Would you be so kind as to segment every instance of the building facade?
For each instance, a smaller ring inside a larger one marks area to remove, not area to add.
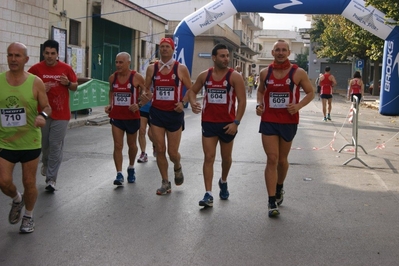
[[[254,70],[255,73],[259,73],[261,69],[266,67],[273,62],[274,58],[272,55],[272,50],[275,42],[281,39],[287,41],[290,47],[291,52],[289,58],[290,62],[296,63],[296,57],[300,54],[309,54],[309,40],[303,35],[301,31],[295,30],[263,30],[258,32],[254,42],[260,43],[262,49],[259,54],[254,57],[256,61],[256,66]]]
[[[106,81],[115,70],[115,57],[118,52],[124,51],[130,53],[132,57],[131,67],[143,73],[156,50],[161,38],[165,36],[165,28],[167,20],[127,0],[34,0],[6,0],[0,2],[1,9],[0,18],[1,25],[7,25],[0,30],[0,71],[8,70],[6,55],[7,46],[13,42],[21,42],[27,45],[30,58],[26,68],[40,61],[41,57],[40,45],[47,39],[56,39],[60,44],[59,59],[71,65],[79,78],[88,77]]]
[[[230,52],[230,67],[241,66],[245,76],[252,72],[252,66],[255,62],[253,56],[259,53],[260,49],[260,45],[254,41],[254,37],[258,31],[263,29],[263,18],[257,13],[242,12],[234,15],[223,21],[211,29],[195,37],[192,72],[191,74],[193,81],[201,71],[213,65],[210,55],[213,46],[218,43],[222,43],[226,45]],[[160,16],[165,18],[169,21],[166,33],[167,36],[172,37],[175,29],[179,22],[189,15],[212,2],[208,0],[195,0],[180,2],[169,2],[167,3],[163,0],[134,0],[134,2],[146,8],[152,12]]]

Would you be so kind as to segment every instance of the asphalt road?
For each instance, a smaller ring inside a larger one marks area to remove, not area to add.
[[[352,125],[347,122],[350,106],[342,96],[335,95],[331,122],[322,122],[321,102],[316,99],[301,111],[301,122],[289,157],[290,167],[285,185],[285,197],[280,217],[271,220],[267,215],[267,197],[263,175],[265,158],[258,131],[259,119],[255,114],[255,99],[248,99],[247,109],[234,144],[233,163],[229,177],[229,201],[219,201],[217,181],[213,185],[215,200],[213,208],[203,209],[197,203],[203,196],[201,130],[199,116],[186,109],[186,129],[183,133],[180,150],[185,181],[181,187],[172,186],[172,194],[158,197],[155,193],[161,182],[155,159],[151,156],[146,164],[136,164],[137,182],[117,188],[113,185],[115,171],[112,155],[113,144],[109,125],[75,127],[67,131],[64,156],[55,194],[44,192],[45,182],[38,169],[37,182],[39,194],[34,213],[36,226],[34,234],[19,235],[19,225],[8,225],[8,215],[11,200],[1,193],[0,200],[0,265],[235,265],[398,265],[399,261],[399,155],[399,118],[382,116],[374,109],[361,107],[359,117],[359,143],[367,153],[360,149],[357,156],[370,167],[365,166],[356,159],[346,165],[342,164],[355,156],[350,145],[338,154],[339,148],[351,143]],[[21,190],[21,167],[17,164],[14,176],[15,182]],[[215,162],[215,179],[220,176],[220,155]],[[125,149],[124,170],[128,162]],[[173,181],[173,171],[170,163],[170,176]],[[151,150],[149,145],[147,150],[150,156]]]

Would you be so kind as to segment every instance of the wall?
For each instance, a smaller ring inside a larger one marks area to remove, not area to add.
[[[26,69],[39,61],[40,57],[40,44],[44,42],[49,36],[48,20],[49,14],[48,10],[49,0],[35,0],[37,1],[25,0],[13,1],[1,0],[0,3],[0,55],[0,72],[8,71],[8,67],[6,55],[8,45],[13,42],[22,42],[27,46],[30,59],[26,66]]]

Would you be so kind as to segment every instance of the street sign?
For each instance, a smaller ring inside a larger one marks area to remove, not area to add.
[[[356,60],[356,68],[361,69],[365,68],[364,67],[364,60],[363,59],[360,59]]]
[[[198,56],[202,58],[211,58],[211,53],[199,53]]]

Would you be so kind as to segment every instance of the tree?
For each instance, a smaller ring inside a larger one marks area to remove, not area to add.
[[[317,43],[312,48],[314,53],[319,57],[328,58],[330,62],[347,62],[357,58],[364,59],[367,66],[368,64],[368,59],[374,61],[374,69],[378,69],[382,58],[384,40],[383,40],[358,26],[352,22],[339,15],[319,15],[314,17],[314,23],[310,32],[310,38],[313,43]],[[375,71],[373,80],[379,80],[379,72]],[[368,74],[367,77],[363,76],[364,81],[367,82]],[[372,94],[377,93],[375,89]]]
[[[349,61],[354,57],[362,59],[367,59],[378,60],[382,57],[384,41],[376,36],[363,29],[350,21],[339,15],[318,15],[313,18],[315,23],[313,25],[310,31],[310,37],[312,42],[317,44],[312,47],[313,51],[319,57],[329,58],[331,62],[342,62]]]
[[[371,5],[376,8],[385,13],[387,19],[391,19],[392,20],[387,20],[387,23],[390,24],[395,25],[399,25],[399,4],[398,0],[365,0],[366,5]]]
[[[296,63],[299,67],[304,69],[307,73],[308,69],[308,55],[310,54],[306,53],[308,54],[297,54],[295,59]]]

